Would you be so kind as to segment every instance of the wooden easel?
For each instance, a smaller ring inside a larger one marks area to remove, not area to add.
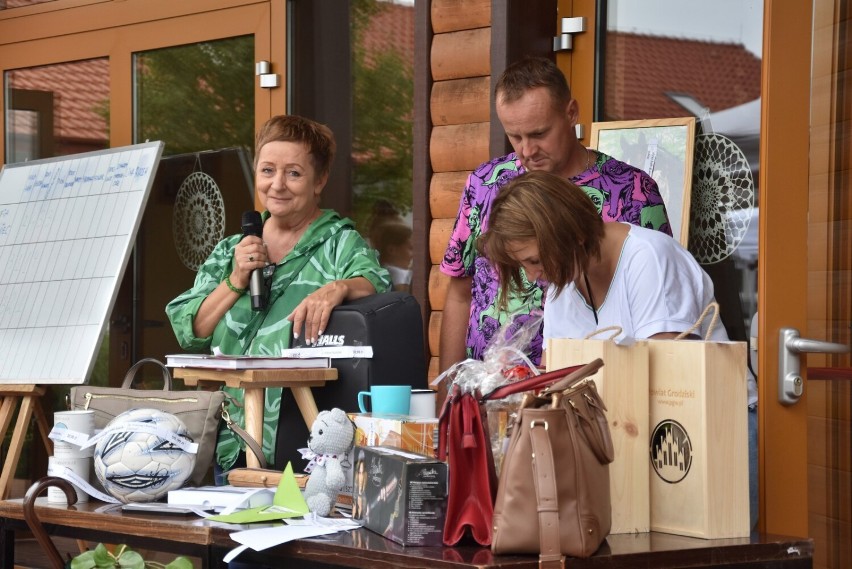
[[[216,386],[223,383],[228,387],[241,388],[245,390],[245,429],[262,447],[263,433],[264,393],[267,387],[279,387],[291,389],[296,402],[309,430],[319,413],[310,387],[320,387],[330,380],[338,379],[337,368],[302,368],[242,370],[238,371],[197,368],[174,368],[173,373],[174,377],[183,379],[186,386]],[[256,468],[260,466],[259,461],[252,453],[246,453],[247,466]]]
[[[52,441],[48,438],[50,427],[41,403],[41,398],[45,392],[44,387],[29,384],[27,385],[0,385],[0,398],[2,402],[0,406],[0,441],[4,440],[9,425],[16,409],[20,405],[16,422],[6,458],[3,464],[0,480],[0,499],[4,500],[8,498],[14,476],[20,457],[31,419],[35,418],[42,440],[50,456],[53,449]]]

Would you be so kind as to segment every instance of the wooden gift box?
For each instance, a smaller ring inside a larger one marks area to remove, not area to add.
[[[750,536],[748,453],[746,345],[742,342],[706,342],[694,340],[648,340],[650,372],[650,470],[651,530],[708,539],[746,537]]]
[[[648,376],[648,347],[643,343],[636,343],[630,346],[621,346],[609,339],[549,339],[546,351],[546,366],[548,370],[587,363],[599,357],[605,364],[592,378],[607,408],[606,414],[612,436],[615,459],[610,465],[610,481],[612,512],[612,534],[650,531],[650,510],[648,456],[649,425]]]

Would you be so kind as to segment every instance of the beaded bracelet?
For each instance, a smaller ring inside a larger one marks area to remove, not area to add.
[[[234,286],[230,280],[229,275],[224,280],[225,283],[231,291],[240,295],[245,294],[248,289],[244,288],[238,288]]]

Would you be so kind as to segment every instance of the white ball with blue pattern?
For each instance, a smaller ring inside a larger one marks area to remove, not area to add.
[[[96,445],[94,455],[94,470],[98,479],[109,494],[124,503],[156,501],[166,495],[168,491],[182,487],[191,474],[195,463],[196,455],[182,447],[182,441],[192,442],[183,422],[177,416],[155,409],[141,408],[127,411],[114,418],[104,429],[107,433]]]

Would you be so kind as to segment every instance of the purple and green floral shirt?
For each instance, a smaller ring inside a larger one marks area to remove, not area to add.
[[[498,276],[489,262],[476,252],[476,238],[486,230],[492,204],[500,188],[526,171],[514,152],[483,164],[473,171],[463,192],[455,225],[440,268],[442,272],[452,277],[472,276],[472,298],[466,344],[468,358],[481,359],[493,335],[510,320],[518,327],[543,308],[546,283],[528,283],[522,274],[525,290],[520,294],[512,294],[506,311],[498,311],[496,305],[499,294]],[[586,192],[595,204],[604,221],[620,221],[672,234],[666,210],[656,182],[646,172],[597,151],[597,161],[587,169],[570,180]],[[540,363],[542,352],[542,332],[540,328],[529,346],[528,355],[535,365]]]

